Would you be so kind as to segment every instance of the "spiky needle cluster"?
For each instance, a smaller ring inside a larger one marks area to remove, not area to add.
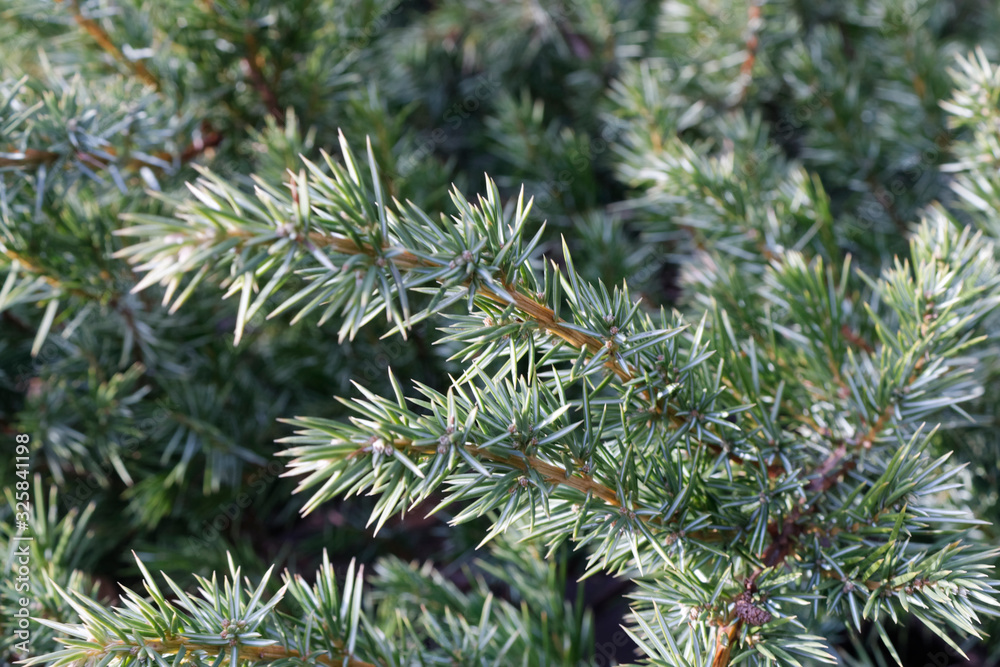
[[[588,575],[606,571],[635,581],[629,633],[650,665],[709,667],[837,663],[831,636],[857,637],[867,623],[900,663],[886,625],[914,618],[961,652],[955,637],[980,637],[983,618],[1000,610],[991,550],[962,493],[964,470],[940,450],[941,432],[956,428],[985,391],[997,352],[989,334],[1000,295],[997,255],[996,103],[1000,80],[984,54],[960,62],[954,99],[943,106],[973,137],[957,147],[955,190],[967,208],[931,206],[908,232],[909,257],[854,270],[832,228],[830,205],[819,178],[779,154],[760,117],[729,112],[747,98],[760,53],[795,33],[788,23],[760,33],[761,7],[719,17],[716,38],[739,49],[711,58],[692,11],[665,2],[660,26],[689,40],[626,65],[612,88],[606,121],[619,127],[614,168],[638,193],[627,209],[646,219],[642,239],[684,257],[685,313],[649,308],[624,284],[610,287],[582,276],[568,242],[551,249],[523,190],[507,202],[488,176],[483,195],[470,199],[453,187],[450,209],[429,209],[402,196],[372,141],[359,161],[341,133],[339,153],[244,180],[203,168],[186,196],[164,195],[164,210],[123,209],[109,252],[143,277],[112,306],[129,322],[129,301],[156,288],[172,315],[208,287],[236,300],[235,341],[239,345],[259,316],[340,323],[339,342],[352,340],[381,316],[404,338],[429,317],[441,325],[437,339],[460,369],[439,389],[389,373],[390,396],[356,383],[347,418],[290,417],[294,433],[280,440],[308,512],[337,497],[374,495],[374,528],[430,499],[457,524],[484,517],[491,528],[482,535],[508,569],[485,563],[464,592],[432,569],[383,560],[366,595],[360,567],[351,566],[343,590],[326,558],[312,586],[288,572],[280,589],[243,579],[231,558],[228,579],[200,579],[197,596],[168,579],[171,601],[139,559],[147,596],[126,589],[117,609],[49,581],[51,599],[81,616],[78,624],[38,619],[62,637],[63,649],[27,660],[27,665],[212,665],[579,664],[593,633],[581,603],[561,600],[565,568],[542,564],[543,554],[510,546],[512,534],[557,555],[565,544],[586,552]],[[45,305],[34,345],[37,354],[66,299],[98,300],[99,273],[68,264],[61,280],[30,255],[37,245],[26,221],[42,215],[52,194],[49,169],[120,178],[131,169],[156,188],[156,171],[178,167],[149,150],[110,151],[97,125],[46,152],[23,146],[0,155],[2,169],[26,170],[23,195],[4,193],[3,244],[7,275],[0,306]],[[274,119],[290,124],[252,52],[244,66]],[[4,88],[5,122],[12,128],[33,123],[39,107],[18,103],[19,87]],[[538,107],[508,101],[488,127],[499,136],[520,116],[539,125]],[[493,598],[489,577],[515,580],[521,603]],[[837,183],[836,161],[823,162],[843,145],[808,154]],[[801,43],[786,52],[805,81],[811,71]],[[133,62],[134,74],[159,91],[157,75]],[[567,151],[587,145],[569,133],[558,134]],[[875,224],[900,222],[900,211],[887,208]],[[840,111],[830,103],[822,122],[837,127]],[[199,429],[193,424],[170,440],[173,449]],[[125,374],[112,380],[122,395],[135,379]],[[562,202],[585,200],[570,187],[557,193]],[[101,24],[81,18],[85,29],[101,41]],[[129,475],[114,447],[110,455],[124,481]],[[33,515],[38,531],[57,520]],[[519,165],[533,189],[530,160]],[[123,124],[147,118],[134,108]],[[59,193],[76,186],[60,175]],[[75,536],[73,520],[58,529]],[[690,142],[692,127],[706,140]]]

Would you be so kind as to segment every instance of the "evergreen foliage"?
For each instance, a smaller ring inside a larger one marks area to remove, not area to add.
[[[1000,10],[975,0],[849,2],[502,0],[145,3],[139,0],[6,1],[0,8],[0,328],[0,419],[12,453],[0,463],[9,505],[0,511],[2,650],[25,665],[660,665],[674,667],[915,664],[906,644],[923,627],[950,651],[991,665],[1000,659],[1000,580],[996,579],[1000,470],[1000,318]],[[628,582],[628,640],[603,649],[583,583],[604,575]],[[31,650],[18,640],[18,557],[31,561]]]

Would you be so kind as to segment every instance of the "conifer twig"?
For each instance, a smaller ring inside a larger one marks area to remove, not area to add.
[[[71,0],[74,19],[78,25],[94,39],[100,47],[115,59],[130,69],[138,78],[158,91],[162,90],[161,82],[146,66],[141,60],[132,60],[126,57],[114,43],[106,31],[94,20],[83,15],[79,0]],[[58,3],[65,0],[57,0]]]
[[[198,643],[183,636],[170,641],[154,640],[144,642],[142,646],[160,654],[175,655],[182,650],[187,654],[203,651],[213,656],[219,652],[219,645]],[[287,649],[279,645],[257,646],[238,646],[237,653],[239,659],[256,662],[270,662],[289,659],[302,659],[301,653],[293,649]],[[315,654],[308,656],[310,661],[330,667],[377,667],[371,663],[362,661],[346,653],[337,657]],[[122,648],[135,646],[118,640],[110,643],[101,650],[90,650],[89,655],[95,660],[117,652]]]
[[[251,83],[262,99],[268,111],[280,126],[284,126],[284,112],[279,103],[273,88],[268,82],[262,70],[260,62],[262,58],[255,36],[248,30],[245,34],[244,41],[247,51],[243,61],[248,71]]]
[[[53,150],[26,149],[22,151],[4,151],[9,157],[0,157],[0,168],[32,168],[44,165],[51,165],[67,155]],[[185,164],[193,160],[206,151],[221,144],[224,138],[222,134],[212,129],[207,123],[203,128],[203,136],[191,141],[177,156],[181,164]],[[106,159],[89,153],[79,151],[73,154],[76,158],[100,169],[108,168],[109,163]],[[149,167],[156,171],[163,171],[163,166],[156,164],[148,164],[139,158],[132,158],[126,165],[129,169],[137,170],[143,167]],[[175,155],[163,150],[154,154],[158,160],[169,162],[174,159]],[[117,149],[109,146],[103,150],[113,156],[117,156]]]

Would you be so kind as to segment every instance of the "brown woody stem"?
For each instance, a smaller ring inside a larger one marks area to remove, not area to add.
[[[94,20],[83,16],[79,0],[71,0],[74,19],[79,26],[91,36],[104,51],[110,54],[113,58],[126,66],[139,78],[159,91],[161,90],[161,84],[158,78],[150,72],[143,62],[126,58],[119,48],[115,45],[106,31]],[[56,0],[60,3],[64,0]]]
[[[278,101],[276,94],[264,75],[261,64],[262,59],[256,38],[249,30],[245,35],[244,40],[247,51],[244,61],[247,67],[251,83],[262,99],[268,111],[279,124],[284,124],[284,113]]]
[[[269,662],[290,658],[301,658],[301,654],[297,650],[284,648],[280,644],[262,647],[242,646],[238,649],[239,657],[244,660]],[[217,645],[206,645],[193,642],[184,637],[179,637],[175,639],[164,641],[148,641],[141,645],[154,650],[160,654],[175,654],[183,647],[187,653],[199,651],[204,651],[210,655],[219,653],[220,649],[224,648]],[[372,664],[355,658],[346,653],[342,656],[332,657],[321,655],[310,655],[310,660],[331,667],[377,667]],[[103,651],[92,651],[92,657],[99,658],[105,656],[110,651],[116,648],[131,645],[116,641],[104,647]]]
[[[0,157],[0,167],[22,167],[27,168],[53,164],[65,155],[58,152],[34,149],[26,149],[22,151],[4,151],[10,154],[19,155],[19,157]],[[204,136],[193,142],[183,149],[179,157],[181,163],[189,162],[207,150],[219,145],[223,139],[223,135],[204,125]],[[108,163],[103,159],[89,153],[77,152],[75,156],[91,165],[102,169],[107,167]],[[127,167],[136,170],[144,166],[151,166],[137,159],[133,159],[128,162]],[[156,157],[164,161],[169,161],[173,160],[173,155],[164,151],[156,153]],[[116,150],[110,146],[105,152],[116,156]]]

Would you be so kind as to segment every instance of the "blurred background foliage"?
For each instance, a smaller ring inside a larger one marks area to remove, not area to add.
[[[289,326],[289,317],[253,320],[237,346],[232,335],[236,304],[206,282],[176,315],[160,307],[161,288],[130,293],[140,277],[113,254],[125,243],[113,234],[123,212],[168,213],[167,196],[183,193],[199,164],[251,188],[252,176],[280,183],[299,156],[336,149],[338,129],[357,147],[369,135],[391,196],[445,211],[452,182],[472,196],[490,173],[509,197],[522,187],[535,198],[534,217],[548,219],[545,254],[559,262],[563,234],[584,277],[628,284],[650,304],[682,306],[711,296],[742,309],[740,274],[762,263],[758,248],[732,238],[732,222],[768,214],[794,217],[795,235],[765,240],[774,249],[808,246],[839,263],[849,253],[855,266],[876,268],[904,249],[907,231],[927,206],[937,200],[961,218],[968,205],[949,190],[970,128],[950,122],[940,102],[953,94],[955,57],[978,47],[995,63],[1000,55],[1000,11],[992,0],[550,0],[162,0],[1,0],[0,19],[0,196],[5,275],[31,278],[0,292],[0,426],[8,443],[16,432],[31,434],[39,526],[47,526],[53,541],[37,543],[39,557],[60,584],[115,598],[114,581],[136,580],[130,549],[180,582],[226,568],[227,549],[255,577],[272,563],[306,571],[327,547],[335,562],[383,556],[434,561],[448,574],[471,562],[482,531],[474,524],[448,528],[446,512],[426,520],[417,510],[373,536],[364,523],[373,499],[359,497],[299,519],[302,502],[273,456],[289,429],[276,419],[301,414],[338,418],[352,379],[387,395],[386,369],[437,388],[443,377],[461,370],[419,327],[406,342],[369,326],[352,343],[337,344],[335,322]],[[982,519],[998,521],[1000,392],[987,392],[975,407],[978,422],[941,440],[967,461],[967,490]],[[595,582],[587,594],[598,612],[598,639],[617,628],[622,607],[600,610],[609,582]],[[690,261],[696,247],[731,244],[732,266],[699,267]],[[706,269],[728,277],[698,292],[697,273]],[[0,460],[5,488],[15,480],[11,455]],[[3,547],[9,547],[11,511],[3,509]],[[33,221],[13,229],[12,215]],[[68,612],[53,601],[52,618]]]

